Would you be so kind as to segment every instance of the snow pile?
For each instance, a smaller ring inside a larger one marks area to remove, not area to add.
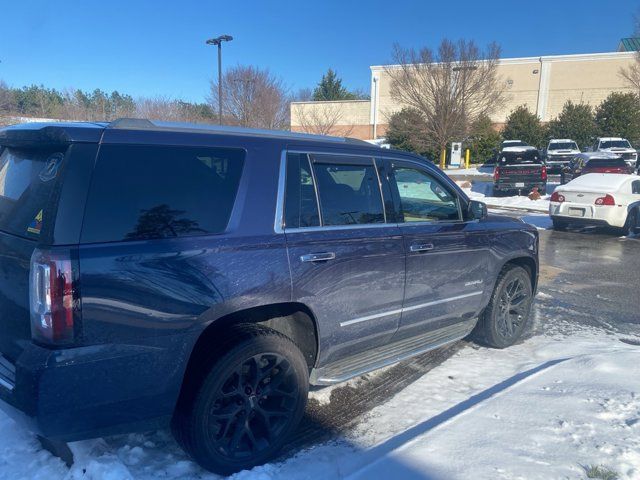
[[[463,168],[452,168],[444,170],[444,174],[445,173],[451,177],[464,176],[491,177],[493,173],[493,169],[491,168],[488,169],[486,168],[479,169],[474,167],[469,169]]]

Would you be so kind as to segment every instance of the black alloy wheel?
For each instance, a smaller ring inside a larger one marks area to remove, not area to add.
[[[529,320],[533,299],[532,277],[529,271],[520,266],[508,264],[503,269],[498,278],[489,303],[481,315],[471,336],[480,343],[495,348],[505,348],[516,343],[521,336]]]
[[[496,318],[496,332],[507,342],[512,342],[515,335],[519,335],[528,316],[530,307],[530,292],[522,278],[516,276],[512,279],[502,288],[498,302],[498,310]]]
[[[252,356],[240,364],[232,371],[212,398],[212,407],[205,420],[209,426],[209,446],[231,460],[240,460],[249,458],[270,447],[275,439],[280,436],[294,414],[299,400],[299,394],[296,376],[289,361],[280,354],[270,352]]]
[[[221,339],[221,344],[209,359],[198,363],[210,365],[203,378],[194,385],[188,386],[181,396],[172,424],[175,438],[193,459],[203,467],[215,473],[227,475],[265,463],[274,457],[300,422],[307,402],[309,366],[299,348],[287,337],[269,328],[253,325],[242,325],[224,333]]]

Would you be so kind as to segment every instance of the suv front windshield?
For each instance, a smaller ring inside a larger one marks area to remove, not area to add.
[[[561,150],[578,150],[577,144],[574,142],[552,142],[554,143],[550,143],[548,147],[548,151]]]
[[[600,144],[599,148],[601,149],[618,148],[632,148],[627,140],[610,140],[608,141],[601,141]]]

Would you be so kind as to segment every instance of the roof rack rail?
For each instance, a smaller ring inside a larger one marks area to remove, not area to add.
[[[107,128],[120,129],[152,129],[156,126],[151,121],[146,119],[132,118],[120,118],[113,121],[108,124]]]
[[[243,135],[288,139],[295,140],[306,140],[327,141],[339,143],[351,143],[372,145],[366,141],[347,137],[338,137],[286,131],[249,128],[232,126],[190,123],[157,121],[153,120],[133,118],[120,118],[109,123],[107,128],[114,129],[146,130],[220,134]]]

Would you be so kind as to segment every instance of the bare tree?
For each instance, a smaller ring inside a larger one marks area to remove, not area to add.
[[[340,125],[343,115],[343,105],[339,102],[312,102],[310,103],[292,104],[293,114],[295,115],[298,125],[303,132],[314,134],[323,135],[350,136],[353,130],[353,125]]]
[[[136,109],[135,116],[141,118],[169,121],[183,121],[176,101],[168,97],[162,96],[139,98],[136,102]]]
[[[494,43],[490,44],[484,52],[479,49],[473,41],[461,40],[455,43],[449,40],[443,40],[435,54],[430,48],[424,48],[418,51],[413,49],[404,49],[395,45],[393,55],[396,64],[385,68],[391,79],[391,96],[404,107],[412,108],[421,113],[424,118],[426,127],[425,136],[429,145],[441,151],[450,141],[466,137],[473,122],[483,115],[489,115],[502,106],[505,100],[506,83],[499,76],[497,71],[500,55],[500,47]]]
[[[7,85],[4,81],[0,80],[0,113],[8,113],[12,111],[15,107],[14,103],[14,99],[11,91]]]
[[[222,106],[224,123],[247,127],[275,129],[283,129],[288,127],[289,121],[289,101],[283,81],[266,70],[251,66],[237,66],[227,70],[223,76],[223,99]],[[218,107],[218,82],[212,81],[208,101],[215,111]]]
[[[619,74],[627,83],[630,87],[634,89],[636,94],[640,95],[640,50],[636,54],[634,63],[628,67],[624,68],[624,67],[619,70]],[[640,36],[640,11],[634,15],[634,36]]]
[[[307,87],[299,89],[292,97],[291,100],[297,102],[306,102],[313,101],[313,90],[310,88]]]
[[[195,104],[173,99],[169,97],[161,96],[155,97],[139,98],[136,103],[135,117],[159,120],[179,122],[206,123],[213,121],[213,112],[207,104]]]

